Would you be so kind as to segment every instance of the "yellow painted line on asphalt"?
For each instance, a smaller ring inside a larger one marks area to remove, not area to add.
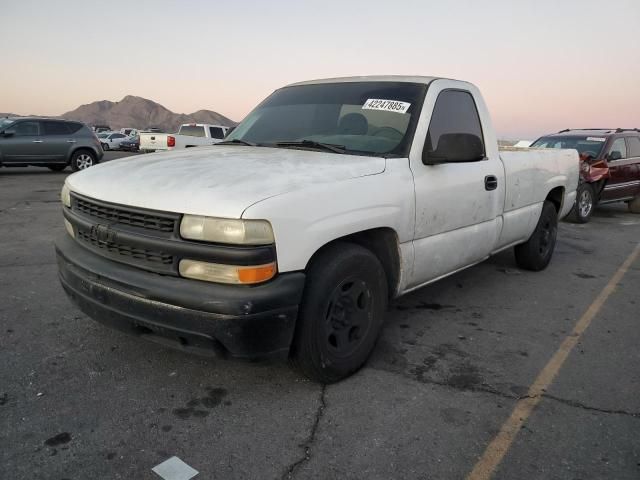
[[[632,264],[640,255],[640,244],[638,244],[633,251],[616,272],[601,292],[578,321],[573,330],[564,340],[558,349],[529,388],[527,397],[522,399],[517,402],[510,416],[505,422],[496,436],[487,447],[466,480],[489,480],[493,474],[512,444],[516,436],[542,398],[543,394],[552,383],[568,356],[579,341],[585,331]]]

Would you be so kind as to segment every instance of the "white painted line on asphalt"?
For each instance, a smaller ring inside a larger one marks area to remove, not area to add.
[[[152,471],[165,480],[189,480],[199,474],[199,472],[191,467],[183,461],[177,457],[174,456],[154,467]]]

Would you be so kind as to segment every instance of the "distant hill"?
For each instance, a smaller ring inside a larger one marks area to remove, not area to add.
[[[216,112],[208,110],[200,110],[191,114],[180,114],[172,112],[163,106],[150,100],[140,97],[128,95],[118,102],[113,102],[105,100],[83,105],[74,110],[61,114],[62,118],[81,121],[89,125],[106,124],[115,129],[130,127],[141,129],[149,127],[158,127],[168,132],[175,132],[182,123],[205,123],[232,126],[237,123]]]

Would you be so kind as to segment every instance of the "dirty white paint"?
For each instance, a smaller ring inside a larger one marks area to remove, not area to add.
[[[578,178],[578,156],[576,151],[527,149],[500,151],[487,107],[477,87],[466,82],[425,77],[355,77],[338,81],[372,81],[385,80],[430,83],[420,115],[408,158],[367,157],[288,149],[229,145],[197,148],[174,152],[132,157],[96,166],[68,177],[67,183],[72,191],[105,201],[151,209],[208,216],[269,220],[273,226],[280,272],[303,270],[314,253],[325,244],[343,236],[369,229],[386,228],[396,233],[401,254],[401,272],[398,293],[449,274],[478,262],[494,252],[528,238],[536,224],[544,199],[555,186],[565,187],[562,216],[568,212],[574,201]],[[425,166],[422,162],[422,152],[432,113],[439,94],[446,89],[461,89],[470,92],[475,101],[482,126],[486,160]],[[497,178],[497,189],[490,191],[484,189],[487,175]]]
[[[384,169],[386,159],[378,157],[369,157],[279,148],[222,145],[209,147],[199,147],[179,151],[133,156],[98,165],[69,176],[66,181],[72,191],[100,200],[156,210],[231,218],[239,218],[244,210],[251,205],[266,198],[320,184],[328,184],[343,180],[381,173]]]
[[[152,468],[152,471],[158,475],[164,480],[189,480],[195,477],[199,472],[191,467],[183,461],[177,457],[174,456]]]

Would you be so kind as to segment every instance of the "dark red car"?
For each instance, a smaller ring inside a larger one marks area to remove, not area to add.
[[[576,202],[569,218],[578,223],[587,223],[596,205],[621,201],[626,201],[632,213],[640,213],[640,129],[619,129],[597,129],[565,130],[539,138],[530,146],[541,148],[557,148],[576,149],[580,157],[580,180],[577,192]]]

